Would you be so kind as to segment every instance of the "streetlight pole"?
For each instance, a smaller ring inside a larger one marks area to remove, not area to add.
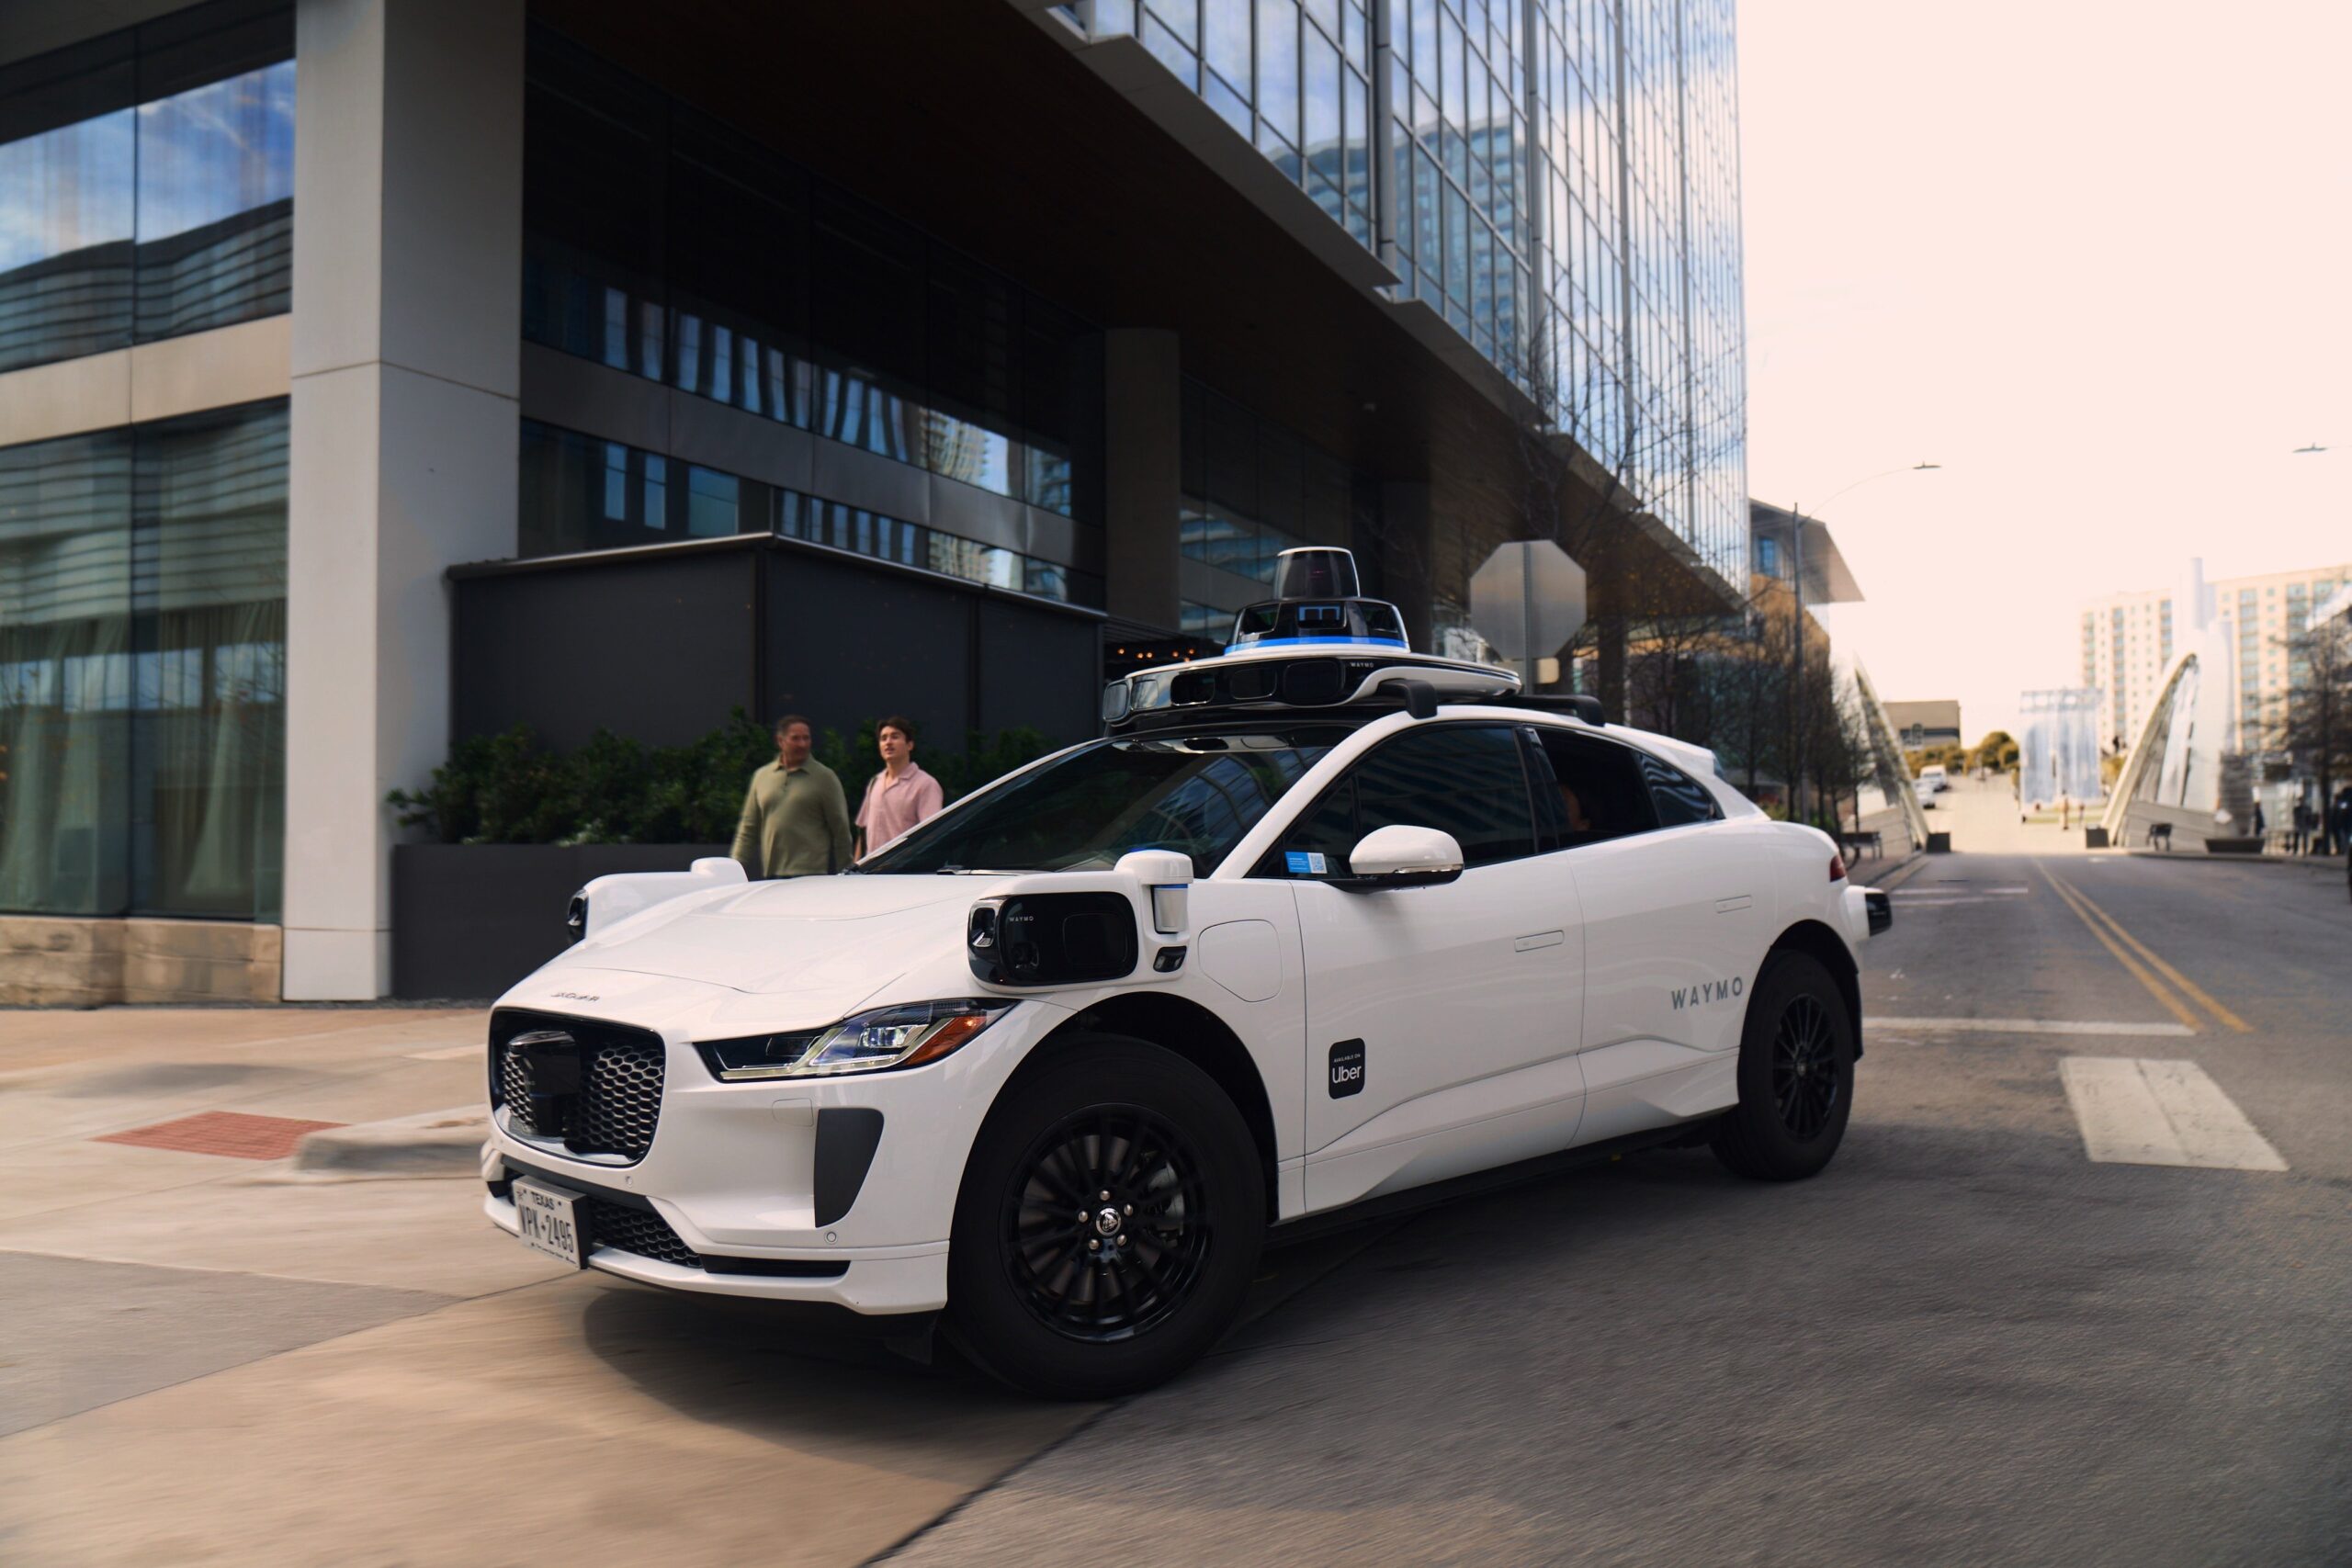
[[[1792,504],[1792,640],[1794,683],[1792,693],[1792,708],[1794,723],[1789,796],[1791,818],[1804,821],[1804,797],[1807,744],[1805,719],[1805,659],[1804,643],[1804,538],[1806,517],[1800,505]],[[1860,487],[1897,473],[1939,470],[1941,464],[1925,461],[1881,471],[1860,479],[1832,493],[1824,506]]]

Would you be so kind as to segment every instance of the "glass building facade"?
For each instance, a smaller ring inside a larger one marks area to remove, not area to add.
[[[1056,8],[1064,20],[1094,39],[1131,34],[1397,274],[1399,298],[1423,302],[1531,398],[1546,420],[1605,467],[1726,581],[1743,581],[1746,558],[1745,389],[1733,0],[1081,0]]]
[[[0,70],[0,372],[213,328],[288,310],[291,268],[294,85],[291,6],[221,0]]]
[[[1101,352],[1097,330],[986,267],[541,28],[531,32],[526,118],[525,339],[1098,527],[1102,520]]]
[[[280,901],[284,795],[288,411],[283,399],[0,447],[0,912],[88,916],[142,915],[275,920]],[[285,313],[290,306],[294,109],[293,11],[284,1],[218,0],[0,69],[0,373]]]
[[[1308,544],[1346,545],[1361,535],[1365,515],[1376,506],[1376,487],[1340,461],[1193,378],[1182,388],[1180,556],[1206,569],[1191,574],[1194,592],[1181,602],[1181,631],[1223,642],[1230,633],[1236,611],[1272,593],[1279,553]]]
[[[0,449],[0,911],[85,915],[141,914],[275,919],[279,900],[284,772],[287,404],[278,400]]]
[[[525,557],[559,555],[742,534],[772,534],[1034,596],[1100,607],[1103,584],[1094,574],[877,513],[526,419],[520,427],[520,554]]]

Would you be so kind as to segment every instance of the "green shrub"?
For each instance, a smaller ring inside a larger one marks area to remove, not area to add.
[[[727,843],[732,840],[751,774],[775,756],[769,732],[738,706],[723,727],[684,746],[653,747],[601,729],[569,754],[542,749],[527,727],[458,741],[424,787],[415,792],[395,789],[387,796],[401,826],[426,829],[444,843]],[[992,740],[970,731],[963,753],[936,753],[918,742],[917,756],[950,802],[1053,749],[1044,734],[1024,727],[1000,731]],[[848,741],[828,728],[813,749],[818,759],[839,774],[854,815],[868,778],[881,768],[870,720]]]

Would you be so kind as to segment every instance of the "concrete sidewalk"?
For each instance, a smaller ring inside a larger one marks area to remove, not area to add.
[[[175,1268],[222,1269],[331,1283],[394,1286],[466,1295],[539,1278],[543,1271],[473,1215],[479,1198],[472,1180],[433,1179],[340,1184],[300,1179],[294,1153],[307,1132],[352,1140],[346,1130],[412,1118],[411,1142],[448,1138],[448,1111],[481,1105],[483,1014],[473,1010],[280,1007],[254,1009],[114,1009],[0,1013],[0,1249]]]
[[[566,1267],[522,1247],[482,1217],[480,1176],[390,1179],[298,1170],[290,1152],[306,1131],[345,1146],[470,1131],[433,1125],[481,1101],[483,1015],[471,1010],[275,1009],[0,1014],[0,1562],[51,1564],[511,1563],[646,1556],[680,1568],[761,1562],[846,1565],[874,1560],[1089,1420],[1099,1406],[1026,1402],[946,1367],[927,1370],[784,1326],[762,1303],[670,1293]],[[1377,1227],[1287,1249],[1264,1260],[1248,1315],[1271,1310],[1370,1243]]]

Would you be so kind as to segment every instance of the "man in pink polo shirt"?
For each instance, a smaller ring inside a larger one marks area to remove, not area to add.
[[[880,848],[911,828],[938,813],[944,805],[943,786],[913,761],[913,726],[905,716],[894,715],[883,719],[877,728],[878,748],[885,770],[869,780],[855,822],[860,835],[859,854]]]

